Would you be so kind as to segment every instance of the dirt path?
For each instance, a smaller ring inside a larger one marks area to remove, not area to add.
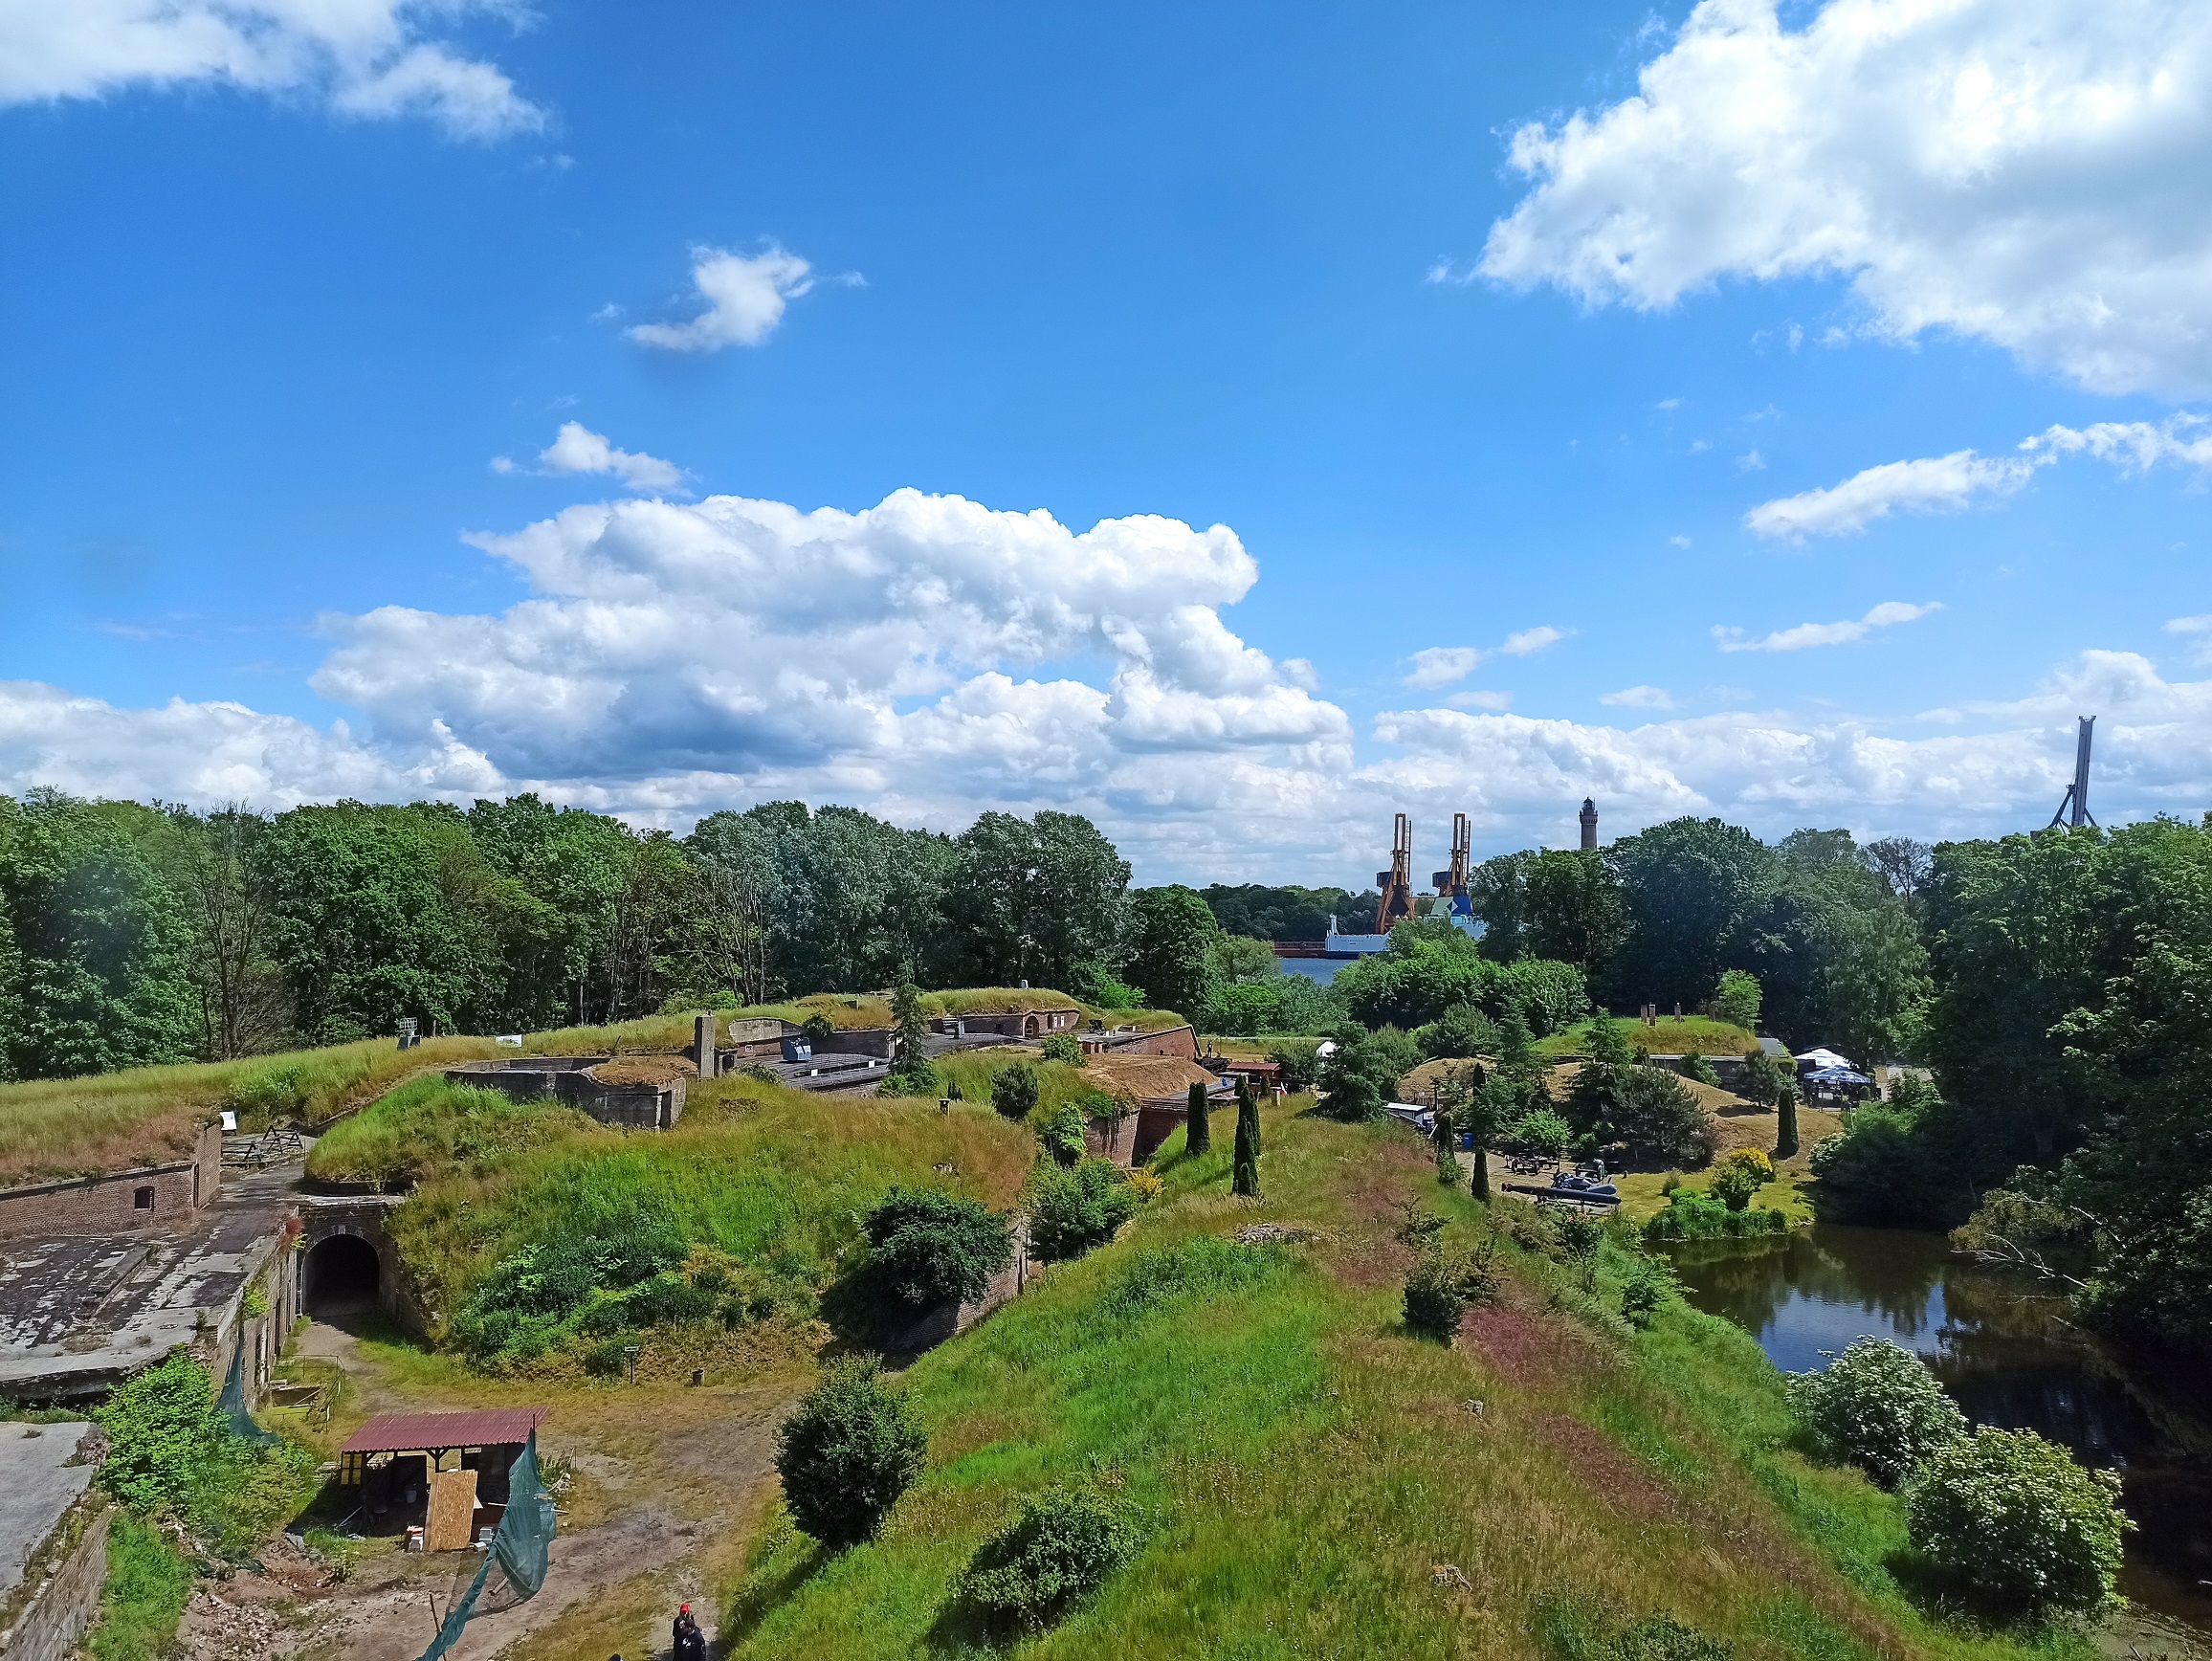
[[[561,1524],[545,1585],[534,1599],[511,1604],[491,1594],[450,1654],[457,1661],[491,1661],[494,1656],[662,1655],[676,1602],[688,1600],[711,1635],[715,1628],[715,1594],[726,1582],[767,1498],[776,1427],[804,1381],[783,1375],[724,1386],[693,1387],[671,1384],[562,1385],[530,1393],[554,1410],[539,1435],[542,1454],[568,1461],[577,1478],[561,1502]],[[468,1584],[481,1560],[474,1552],[431,1559],[389,1551],[363,1561],[352,1579],[336,1583],[281,1539],[261,1555],[266,1573],[244,1572],[197,1591],[180,1634],[186,1655],[200,1661],[414,1661],[433,1635],[432,1597],[441,1612]],[[376,1412],[488,1405],[485,1396],[515,1397],[515,1385],[488,1385],[483,1393],[398,1386],[341,1328],[317,1321],[300,1336],[293,1354],[338,1367],[346,1375],[348,1421]]]

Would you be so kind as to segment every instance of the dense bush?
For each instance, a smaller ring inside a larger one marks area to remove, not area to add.
[[[1278,1043],[1268,1048],[1267,1058],[1279,1067],[1279,1080],[1285,1089],[1294,1094],[1314,1089],[1320,1064],[1317,1042],[1305,1043]]]
[[[1031,1244],[1039,1258],[1053,1260],[1076,1257],[1109,1239],[1133,1215],[1140,1202],[1110,1161],[1088,1156],[1068,1168],[1041,1164],[1029,1185]]]
[[[1774,1179],[1773,1164],[1765,1154],[1756,1149],[1745,1148],[1733,1151],[1714,1173],[1709,1185],[1709,1192],[1730,1210],[1739,1212],[1747,1208],[1752,1198]]]
[[[1072,1165],[1084,1156],[1087,1144],[1088,1117],[1095,1113],[1110,1115],[1116,1110],[1114,1101],[1101,1093],[1084,1102],[1069,1101],[1038,1115],[1035,1123],[1039,1141],[1048,1153],[1061,1165]]]
[[[1888,1340],[1862,1337],[1821,1371],[1787,1376],[1786,1388],[1790,1409],[1801,1425],[1836,1456],[1861,1465],[1884,1487],[1896,1488],[1937,1452],[1965,1436],[1966,1420],[1926,1366],[1912,1352]]]
[[[1080,1066],[1083,1061],[1083,1053],[1079,1040],[1074,1035],[1065,1032],[1055,1032],[1046,1036],[1039,1047],[1046,1060]]]
[[[215,1387],[208,1371],[181,1350],[120,1385],[96,1416],[110,1439],[110,1451],[99,1473],[101,1484],[137,1514],[151,1515],[183,1506],[192,1487],[218,1458],[230,1434],[215,1409]]]
[[[1423,1054],[1430,1058],[1470,1058],[1481,1055],[1495,1055],[1498,1048],[1498,1027],[1490,1017],[1468,1003],[1449,1007],[1438,1021],[1420,1028],[1412,1034]]]
[[[1091,1593],[1135,1554],[1140,1541],[1134,1512],[1124,1501],[1092,1488],[1055,1487],[1026,1498],[1020,1516],[978,1548],[959,1584],[961,1595],[992,1621],[1034,1631],[1048,1626]]]
[[[1734,1210],[1706,1192],[1679,1186],[1669,1194],[1669,1206],[1645,1222],[1643,1239],[1654,1243],[1696,1239],[1743,1237],[1789,1232],[1788,1215],[1778,1207]]]
[[[995,1110],[1004,1117],[1016,1119],[1025,1118],[1036,1105],[1040,1091],[1040,1080],[1035,1069],[1024,1062],[1016,1062],[999,1071],[992,1080],[991,1098]]]
[[[1431,1244],[1406,1280],[1403,1303],[1404,1321],[1408,1331],[1448,1344],[1457,1333],[1465,1308],[1471,1303],[1489,1303],[1495,1296],[1495,1281],[1486,1259],[1476,1259],[1447,1245]]]
[[[880,1290],[915,1310],[979,1299],[991,1277],[1011,1262],[1011,1244],[1006,1222],[976,1201],[936,1191],[893,1189],[867,1218],[866,1229],[871,1247],[871,1270]]]
[[[1912,1546],[1978,1599],[2032,1612],[2095,1613],[2112,1603],[2124,1535],[2135,1527],[2116,1504],[2121,1482],[2114,1473],[2084,1470],[2060,1447],[2029,1431],[2011,1432],[1985,1427],[1969,1439],[1956,1438],[1931,1454],[1906,1496],[1908,1526]]]
[[[1531,957],[1504,963],[1487,961],[1472,937],[1440,919],[1402,923],[1392,931],[1387,951],[1345,966],[1337,977],[1332,987],[1357,1020],[1370,1026],[1393,1024],[1410,1028],[1440,1021],[1453,1006],[1471,1006],[1495,1021],[1510,1008],[1517,1008],[1539,1036],[1562,1029],[1588,1010],[1582,972],[1573,964]]]
[[[1421,1060],[1420,1051],[1409,1035],[1394,1027],[1385,1027],[1376,1031],[1363,1033],[1348,1030],[1336,1038],[1338,1049],[1321,1062],[1316,1080],[1323,1094],[1320,1108],[1329,1117],[1348,1122],[1365,1122],[1381,1118],[1386,1105],[1397,1098],[1400,1082]]]
[[[576,1328],[603,1332],[668,1318],[668,1306],[675,1295],[671,1272],[685,1258],[686,1243],[669,1219],[635,1211],[590,1233],[567,1233],[527,1248],[499,1262],[472,1293],[453,1320],[453,1337],[475,1360],[529,1359],[541,1355]]]
[[[1720,1082],[1717,1073],[1710,1059],[1701,1052],[1692,1052],[1682,1059],[1679,1065],[1680,1074],[1687,1079],[1712,1087],[1718,1088]]]
[[[1679,1285],[1670,1264],[1663,1257],[1640,1253],[1622,1288],[1622,1313],[1626,1319],[1639,1327],[1648,1325],[1664,1304],[1678,1295]]]
[[[883,1385],[878,1364],[871,1359],[836,1362],[781,1428],[776,1463],[786,1503],[798,1527],[829,1547],[841,1548],[871,1538],[893,1506],[922,1471],[927,1436],[902,1398]]]
[[[1500,1144],[1512,1151],[1534,1157],[1558,1159],[1573,1138],[1573,1128],[1564,1118],[1548,1107],[1525,1114],[1506,1130]]]

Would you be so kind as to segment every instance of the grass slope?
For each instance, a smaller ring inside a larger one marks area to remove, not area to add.
[[[1639,1335],[1614,1313],[1628,1256],[1611,1241],[1589,1265],[1509,1248],[1503,1301],[1471,1316],[1453,1348],[1409,1339],[1399,1322],[1400,1286],[1415,1254],[1396,1237],[1405,1201],[1434,1205],[1469,1239],[1487,1229],[1471,1200],[1438,1189],[1427,1148],[1395,1127],[1349,1128],[1271,1106],[1259,1203],[1228,1197],[1226,1124],[1207,1158],[1188,1161],[1174,1139],[1159,1163],[1170,1187],[1122,1236],[909,1369],[905,1384],[932,1434],[928,1470],[873,1543],[829,1557],[786,1525],[770,1525],[725,1600],[722,1637],[732,1657],[807,1655],[812,1660],[984,1652],[952,1593],[968,1555],[1041,1484],[1089,1476],[1117,1487],[1151,1519],[1144,1552],[1060,1627],[1015,1646],[1040,1657],[1525,1657],[1552,1652],[1578,1624],[1669,1614],[1754,1658],[2087,1655],[2078,1639],[1981,1636],[1949,1628],[1911,1605],[1882,1563],[1903,1538],[1898,1504],[1848,1473],[1814,1469],[1788,1448],[1779,1378],[1743,1334],[1674,1303]],[[1317,1231],[1303,1244],[1238,1247],[1223,1237],[1261,1220]],[[1515,1207],[1502,1210],[1535,1245],[1547,1228]]]
[[[1030,1135],[983,1105],[963,1104],[941,1116],[933,1101],[822,1096],[736,1075],[692,1086],[684,1117],[671,1132],[627,1134],[588,1124],[546,1144],[503,1149],[497,1158],[457,1164],[423,1182],[393,1214],[391,1228],[435,1333],[492,1265],[525,1247],[561,1236],[608,1232],[644,1209],[669,1217],[687,1240],[819,1285],[861,1237],[861,1219],[894,1185],[947,1187],[1003,1209],[1012,1205],[1036,1151]]]

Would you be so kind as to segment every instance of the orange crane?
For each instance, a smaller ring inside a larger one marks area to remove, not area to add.
[[[1413,912],[1410,880],[1411,839],[1408,815],[1400,811],[1395,817],[1391,865],[1388,871],[1377,873],[1376,881],[1381,892],[1375,932],[1385,935],[1397,922],[1412,918]]]
[[[1471,868],[1471,834],[1470,818],[1464,813],[1454,813],[1449,870],[1432,873],[1432,884],[1439,897],[1447,900],[1466,897]]]

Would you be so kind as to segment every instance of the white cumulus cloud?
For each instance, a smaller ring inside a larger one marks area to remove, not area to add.
[[[693,249],[693,280],[706,308],[687,321],[675,324],[649,323],[632,326],[625,332],[638,343],[668,350],[712,352],[733,345],[756,345],[779,325],[789,299],[806,295],[814,284],[809,261],[771,244],[764,253],[749,256],[703,246]]]
[[[1940,603],[1915,604],[1892,601],[1877,604],[1859,619],[1824,623],[1807,623],[1750,639],[1741,629],[1715,625],[1712,634],[1722,652],[1783,652],[1856,643],[1877,630],[1918,620],[1941,609]]]
[[[1436,647],[1417,651],[1412,656],[1413,669],[1404,678],[1405,685],[1423,689],[1434,689],[1464,678],[1481,662],[1483,653],[1480,649],[1469,647]]]
[[[625,451],[613,446],[608,438],[573,421],[562,424],[552,444],[539,454],[541,466],[549,473],[564,475],[614,475],[633,492],[667,492],[678,490],[682,485],[683,471],[674,464],[649,454]],[[497,460],[494,467],[504,473],[512,467],[500,467]]]
[[[1587,302],[1657,309],[1729,277],[1769,281],[1813,274],[1847,277],[1872,331],[1903,341],[1934,328],[1989,342],[2097,391],[2189,395],[2212,390],[2212,10],[2191,0],[1827,0],[1800,29],[1783,27],[1775,0],[1702,0],[1668,49],[1641,69],[1637,95],[1554,125],[1528,123],[1512,137],[1510,160],[1534,188],[1489,233],[1480,270],[1511,285],[1557,284]]]
[[[423,32],[440,13],[509,11],[502,0],[348,0],[333,5],[319,0],[0,0],[0,103],[91,98],[137,86],[227,85],[246,91],[317,98],[341,113],[363,118],[423,117],[458,138],[485,141],[543,129],[545,118],[495,65],[459,55]]]

